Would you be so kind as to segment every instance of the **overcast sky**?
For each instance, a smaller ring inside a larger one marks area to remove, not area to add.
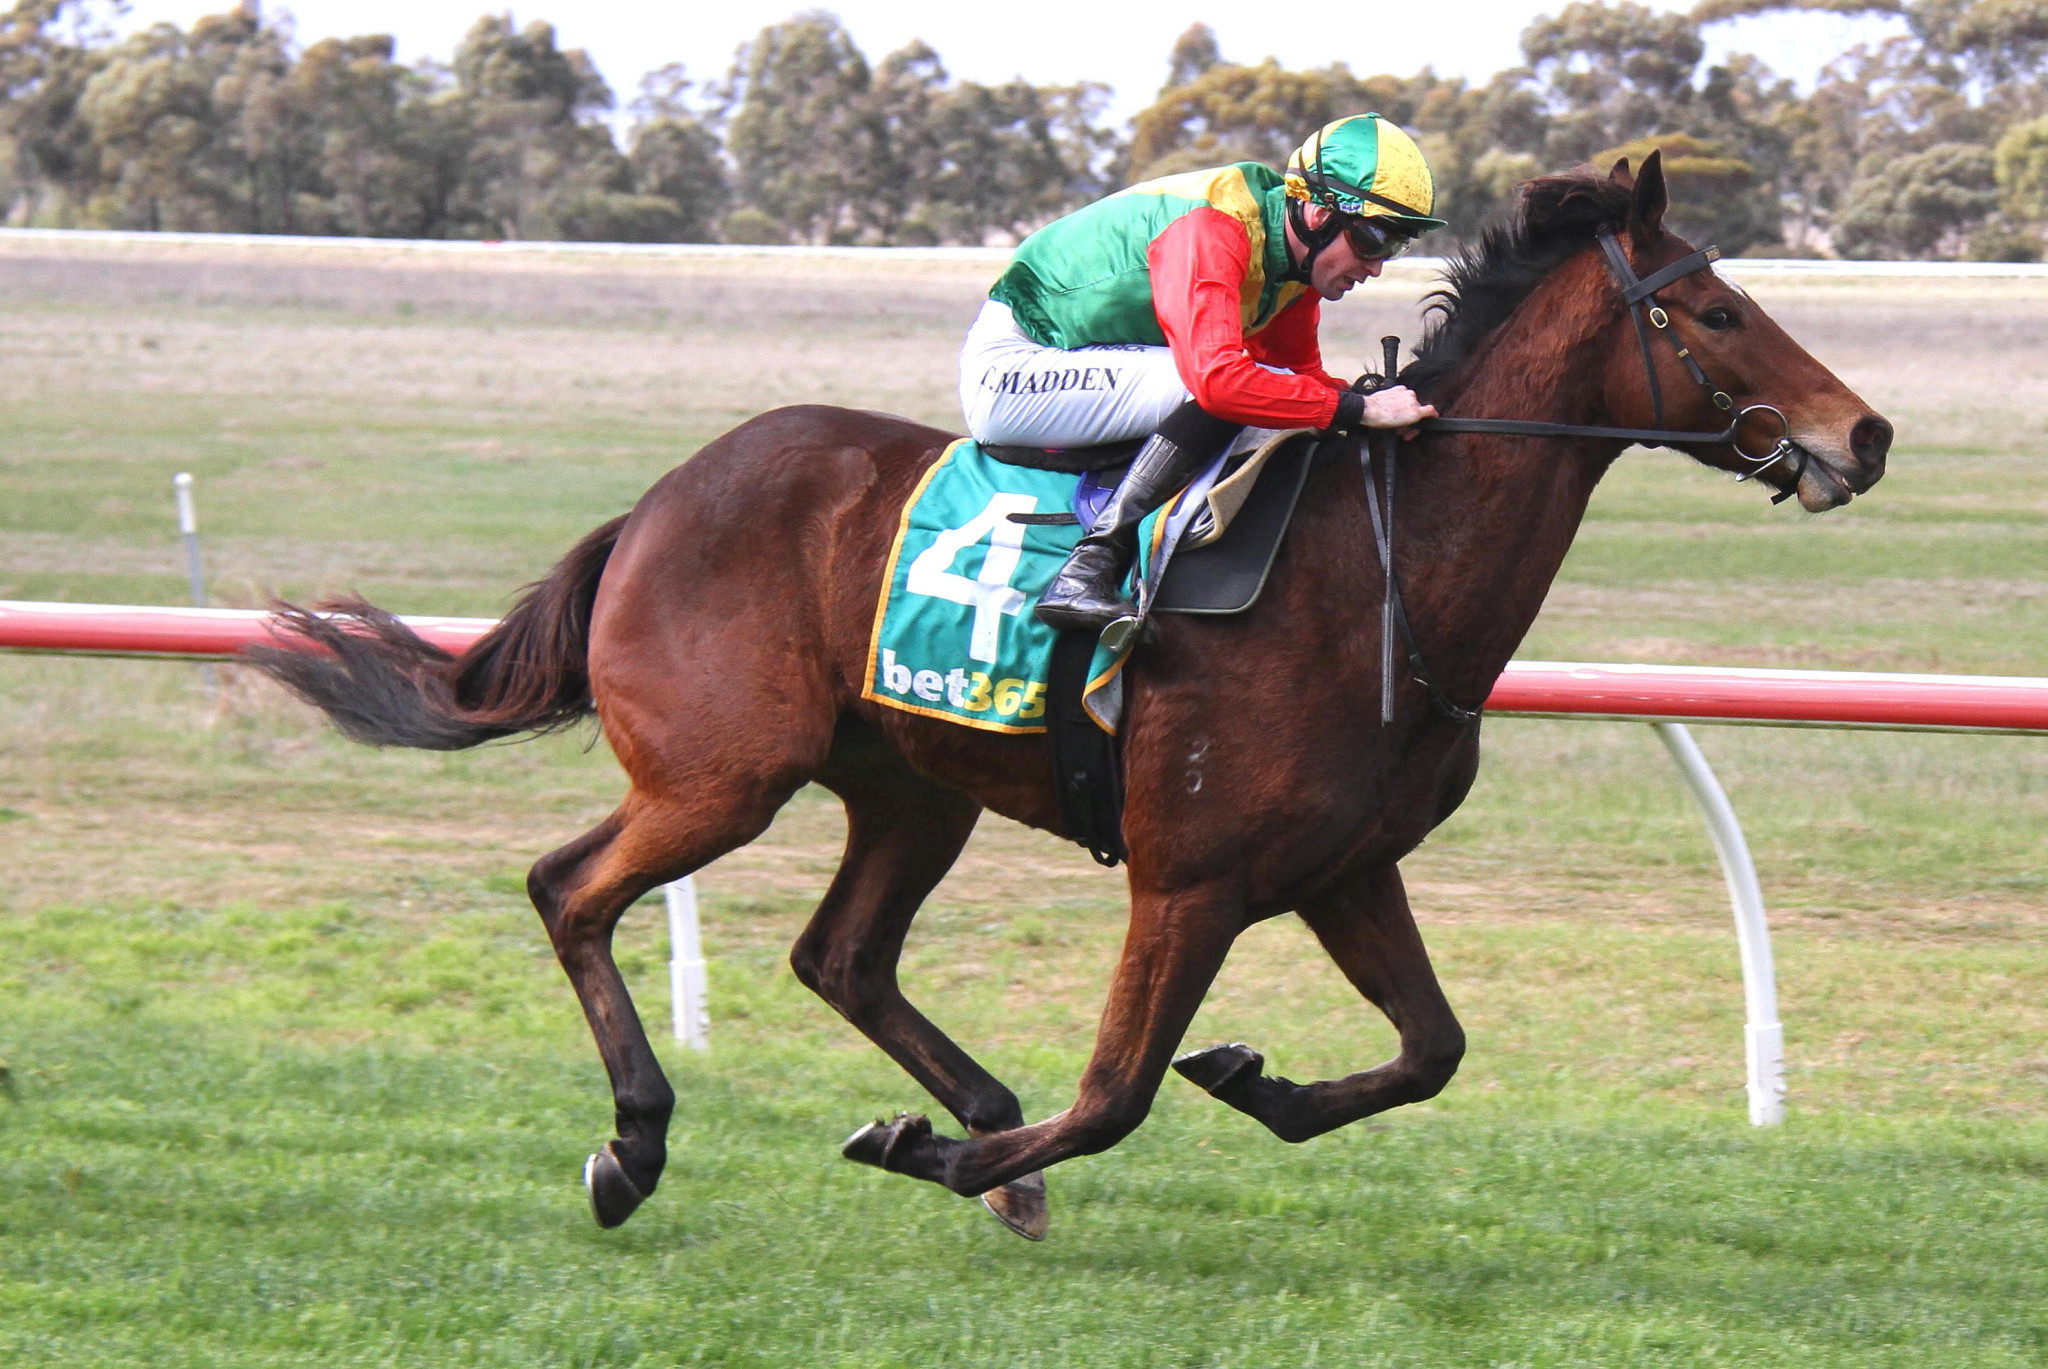
[[[1301,0],[1254,6],[1175,3],[1050,0],[999,6],[916,0],[844,0],[830,5],[872,60],[917,37],[934,47],[955,77],[990,83],[1021,76],[1040,85],[1092,79],[1116,88],[1112,112],[1119,121],[1147,104],[1161,82],[1171,41],[1193,21],[1210,22],[1228,60],[1252,62],[1271,55],[1292,69],[1345,60],[1357,73],[1410,73],[1430,65],[1443,74],[1479,79],[1518,63],[1517,35],[1533,17],[1562,9],[1563,0],[1416,0],[1405,4],[1336,0],[1318,20]],[[657,0],[534,0],[511,10],[518,24],[543,19],[555,25],[561,46],[586,48],[625,105],[645,72],[680,60],[699,81],[723,75],[737,46],[764,26],[810,5],[661,3]],[[402,60],[449,57],[462,34],[480,14],[504,9],[474,0],[298,0],[264,5],[269,14],[291,13],[301,44],[332,36],[390,32]],[[1810,13],[1743,20],[1710,28],[1711,54],[1747,50],[1806,86],[1821,66],[1852,43],[1900,31],[1895,20]],[[165,20],[181,24],[230,7],[228,0],[133,0],[120,30]],[[1683,9],[1689,5],[1648,0],[1656,8]],[[1357,16],[1346,28],[1337,17]]]

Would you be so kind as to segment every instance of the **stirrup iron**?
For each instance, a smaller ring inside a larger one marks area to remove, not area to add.
[[[1112,653],[1120,655],[1130,646],[1135,644],[1145,628],[1145,618],[1139,613],[1134,611],[1114,619],[1103,628],[1098,639],[1101,645]]]

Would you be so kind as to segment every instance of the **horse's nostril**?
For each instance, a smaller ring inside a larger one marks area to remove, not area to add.
[[[1850,448],[1859,461],[1866,463],[1883,463],[1893,439],[1893,427],[1888,421],[1875,415],[1866,415],[1855,424],[1850,435]]]

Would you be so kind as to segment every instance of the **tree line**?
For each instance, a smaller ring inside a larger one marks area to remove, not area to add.
[[[1651,10],[1630,0],[1576,0],[1521,34],[1523,65],[1476,83],[1433,73],[1357,75],[1343,61],[1305,70],[1227,60],[1207,26],[1192,26],[1165,55],[1165,84],[1123,131],[1106,126],[1107,87],[957,81],[921,41],[871,62],[835,16],[815,10],[766,27],[710,82],[671,65],[646,78],[615,133],[616,96],[584,52],[559,48],[551,25],[482,16],[447,62],[398,63],[388,35],[323,40],[300,49],[251,2],[183,28],[161,23],[121,39],[93,26],[83,0],[17,0],[0,20],[0,216],[15,225],[441,238],[917,244],[1003,242],[1124,183],[1235,159],[1280,163],[1306,132],[1342,114],[1375,109],[1414,131],[1434,166],[1451,237],[1470,238],[1530,174],[1664,148],[1681,226],[1731,253],[2038,260],[2048,218],[2048,0],[1704,0],[1690,15]],[[1842,55],[1805,94],[1750,55],[1708,65],[1703,30],[1727,19],[1797,9],[1896,15],[1904,33]]]

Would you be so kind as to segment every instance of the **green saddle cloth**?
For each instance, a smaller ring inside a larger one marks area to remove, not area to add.
[[[1010,520],[1012,513],[1055,514],[1070,511],[1078,476],[1007,465],[991,459],[969,438],[949,446],[908,499],[890,553],[871,637],[863,697],[890,707],[994,732],[1045,732],[1047,673],[1055,633],[1030,611],[1082,535],[1078,525],[1021,524]],[[1105,705],[1101,691],[1112,689],[1126,658],[1097,646],[1085,695],[1092,715],[1109,732],[1120,709]],[[1164,520],[1156,513],[1140,528],[1140,546],[1153,556]]]

